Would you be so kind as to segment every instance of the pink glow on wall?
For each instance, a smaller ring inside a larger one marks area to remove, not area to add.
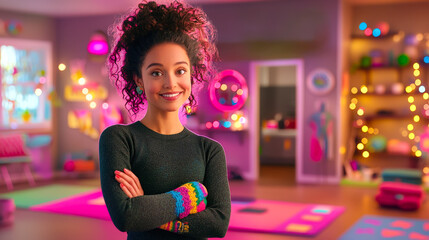
[[[215,108],[223,112],[229,112],[241,109],[246,101],[248,96],[248,90],[246,82],[243,76],[237,71],[228,69],[221,72],[212,83],[209,89],[209,94],[211,102]],[[232,103],[231,105],[227,104],[227,100],[218,94],[219,89],[223,84],[228,87],[221,90],[225,92],[230,88],[235,95],[231,97]],[[228,83],[233,86],[227,86]]]

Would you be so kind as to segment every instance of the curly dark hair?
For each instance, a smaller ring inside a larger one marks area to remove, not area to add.
[[[213,26],[209,21],[206,15],[201,9],[192,7],[174,0],[170,5],[158,4],[153,1],[144,1],[128,15],[121,20],[110,29],[110,33],[114,38],[114,46],[108,58],[108,65],[110,77],[126,102],[125,107],[131,115],[135,115],[144,108],[146,98],[144,94],[139,95],[136,90],[137,85],[134,80],[134,76],[141,77],[141,67],[148,51],[157,44],[168,42],[176,43],[184,47],[190,60],[191,68],[191,84],[204,82],[213,77],[215,72],[212,64],[214,60],[218,60],[218,53],[214,43],[215,37],[215,30]],[[195,98],[192,91],[189,98],[189,104],[192,106],[196,104]]]

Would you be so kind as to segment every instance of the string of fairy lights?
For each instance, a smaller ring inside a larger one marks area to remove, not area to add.
[[[415,131],[416,127],[415,125],[421,121],[421,116],[417,113],[416,96],[421,96],[426,102],[429,98],[429,94],[426,87],[422,83],[420,77],[421,73],[420,68],[420,64],[416,62],[412,65],[413,69],[414,81],[405,87],[405,91],[408,95],[407,99],[409,104],[409,109],[412,116],[411,120],[401,132],[402,136],[410,140],[412,144],[411,149],[412,155],[416,157],[422,157],[422,152],[419,148],[420,138]],[[350,101],[349,108],[357,115],[357,119],[354,123],[354,126],[360,128],[360,131],[365,135],[379,135],[379,130],[370,126],[364,119],[366,118],[365,113],[365,108],[359,105],[359,101],[356,95],[359,94],[368,94],[368,86],[362,85],[360,88],[356,87],[351,88],[352,97]],[[367,158],[371,156],[367,146],[368,142],[369,142],[368,137],[362,137],[358,143],[356,143],[356,149],[362,152],[361,153],[362,157]],[[429,115],[429,103],[424,104],[425,115]],[[421,94],[414,94],[417,92]]]

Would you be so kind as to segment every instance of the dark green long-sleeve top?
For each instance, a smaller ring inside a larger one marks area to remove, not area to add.
[[[197,135],[185,128],[181,133],[170,135],[162,135],[148,128],[138,121],[129,125],[114,125],[104,130],[100,137],[99,148],[101,187],[108,211],[115,226],[121,231],[126,231],[129,239],[205,239],[209,237],[223,237],[227,230],[230,218],[231,204],[229,186],[227,177],[226,162],[224,151],[221,145],[215,141],[205,137]],[[206,187],[208,192],[206,209],[201,212],[187,216],[179,221],[189,224],[189,232],[179,234],[159,229],[161,225],[173,220],[180,220],[176,217],[175,208],[175,200],[168,192],[190,181],[198,181]],[[121,189],[114,177],[114,170],[122,170],[126,168],[131,170],[139,179],[145,195],[129,199]]]

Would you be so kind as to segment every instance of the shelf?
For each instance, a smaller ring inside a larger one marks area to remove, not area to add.
[[[367,121],[371,121],[377,119],[412,119],[414,115],[408,114],[386,114],[384,115],[369,115],[361,117],[356,118],[353,120],[362,119],[363,119]],[[425,120],[427,118],[421,117],[421,120]]]
[[[296,129],[262,129],[262,135],[265,136],[271,136],[288,137],[295,137],[297,132]]]

